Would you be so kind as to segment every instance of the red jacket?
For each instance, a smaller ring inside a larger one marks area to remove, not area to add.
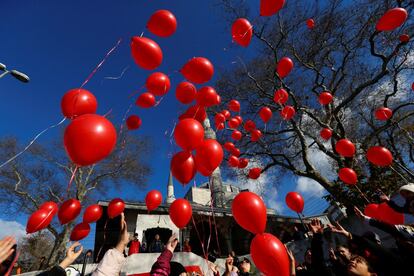
[[[139,253],[140,249],[140,244],[139,240],[133,240],[131,241],[130,241],[129,245],[128,256],[130,255]]]
[[[167,249],[165,249],[158,258],[156,262],[153,265],[151,269],[150,275],[153,276],[168,276],[170,273],[171,268],[170,267],[170,262],[174,254]]]

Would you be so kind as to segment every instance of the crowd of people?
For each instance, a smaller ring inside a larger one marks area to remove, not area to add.
[[[360,276],[413,275],[410,262],[414,259],[414,227],[410,225],[393,225],[365,216],[358,208],[354,207],[353,211],[363,225],[369,225],[385,232],[394,238],[397,248],[388,249],[384,246],[378,234],[370,230],[361,235],[357,235],[348,231],[338,223],[322,225],[321,221],[314,219],[307,226],[308,232],[304,233],[295,226],[293,230],[293,240],[297,241],[304,240],[310,241],[310,246],[304,254],[304,263],[299,263],[290,249],[286,247],[290,265],[290,275],[342,276],[347,275]],[[182,264],[171,261],[174,253],[178,250],[179,241],[174,233],[164,246],[158,234],[147,248],[141,244],[136,233],[131,240],[127,228],[127,224],[122,213],[121,218],[121,229],[118,241],[115,247],[108,250],[92,274],[94,276],[100,276],[119,275],[126,261],[127,255],[145,252],[161,253],[151,268],[150,276],[190,275]],[[255,271],[250,259],[245,257],[240,260],[233,251],[225,261],[224,273],[214,262],[210,263],[211,274],[229,276],[240,276],[253,275]],[[0,241],[0,275],[9,275],[19,256],[15,238],[7,237]],[[57,265],[39,274],[43,276],[62,276],[67,275],[65,271],[80,255],[83,249],[79,242],[75,242],[67,250],[65,259]],[[386,197],[381,198],[397,211],[414,215],[414,184],[404,185],[399,191],[405,199],[404,207],[400,207]],[[335,248],[327,248],[325,236],[332,235],[332,233],[343,237],[344,242]],[[185,240],[181,249],[185,252],[191,252],[190,240]],[[86,255],[93,255],[90,250]],[[82,275],[85,273],[84,266]]]

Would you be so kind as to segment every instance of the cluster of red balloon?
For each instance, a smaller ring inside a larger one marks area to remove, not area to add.
[[[255,236],[250,245],[250,253],[253,260],[258,269],[263,273],[267,275],[277,275],[286,276],[290,275],[289,264],[289,259],[285,247],[278,238],[265,232],[267,219],[267,209],[262,199],[254,193],[245,191],[238,194],[234,199],[232,205],[232,213],[234,218],[239,225],[246,230],[256,235]]]
[[[404,215],[401,213],[395,211],[390,207],[389,207],[387,203],[383,203],[379,204],[369,204],[365,207],[364,212],[365,215],[372,218],[385,222],[396,225],[399,224],[404,224]]]
[[[33,213],[30,217],[27,222],[26,229],[26,231],[28,234],[36,232],[41,230],[47,228],[56,214],[58,210],[58,205],[54,202],[45,202],[40,206],[38,210]]]

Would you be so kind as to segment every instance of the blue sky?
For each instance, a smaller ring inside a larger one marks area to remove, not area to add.
[[[131,36],[142,34],[157,41],[163,50],[164,60],[158,70],[170,75],[173,87],[159,106],[148,110],[133,108],[131,114],[138,114],[144,120],[141,129],[133,134],[150,136],[156,146],[156,150],[149,158],[154,173],[150,176],[146,191],[123,191],[113,197],[128,193],[135,192],[137,200],[142,200],[149,189],[159,189],[165,193],[170,159],[168,155],[171,149],[166,131],[171,131],[178,114],[186,108],[176,101],[174,88],[184,78],[175,72],[192,56],[204,56],[211,60],[216,70],[215,78],[219,76],[221,69],[233,67],[238,55],[246,59],[254,55],[257,48],[254,43],[246,49],[232,45],[229,25],[222,16],[220,6],[216,5],[216,1],[192,1],[188,0],[172,1],[153,0],[149,1],[110,1],[106,0],[80,1],[24,1],[2,0],[0,4],[2,23],[0,27],[0,61],[12,69],[17,69],[28,74],[32,81],[28,84],[23,84],[10,77],[6,77],[0,80],[0,92],[2,96],[0,103],[0,135],[5,136],[17,136],[22,143],[26,143],[44,128],[61,120],[60,103],[61,98],[68,89],[79,87],[107,52],[121,37],[123,41],[85,88],[94,93],[99,103],[98,114],[104,114],[112,109],[113,121],[118,126],[131,101],[128,95],[142,87],[149,72],[137,67],[130,56],[129,40]],[[178,30],[171,38],[157,38],[145,29],[146,22],[152,13],[159,9],[168,9],[174,13],[178,21]],[[268,198],[268,205],[279,207],[278,211],[283,214],[294,215],[283,206],[285,193],[296,189],[297,179],[287,175],[273,194],[275,198]],[[323,191],[305,183],[303,187],[313,213],[320,210],[320,197]],[[56,136],[62,131],[62,127],[49,132],[39,140],[46,142]],[[182,196],[188,187],[184,188],[176,181],[175,186],[177,196]],[[122,78],[117,80],[109,80],[104,78],[118,76],[128,67]],[[25,225],[26,218],[22,216],[17,219],[21,224]],[[200,184],[207,179],[198,177],[195,181]],[[258,10],[259,1],[254,1],[252,7]],[[0,216],[1,220],[15,220],[11,218]],[[93,241],[91,236],[86,242]]]

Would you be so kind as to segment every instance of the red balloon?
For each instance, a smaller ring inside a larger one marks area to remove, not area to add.
[[[293,106],[285,106],[280,112],[281,117],[285,120],[291,120],[294,116],[296,112]]]
[[[342,139],[336,142],[335,149],[338,154],[344,157],[353,157],[356,151],[355,146],[350,140],[346,139]]]
[[[314,19],[308,19],[306,22],[306,24],[309,29],[313,29],[315,27],[315,23]]]
[[[119,198],[114,198],[116,199],[111,200],[109,204],[108,205],[107,213],[109,218],[113,219],[114,218],[118,216],[123,212],[125,208],[125,204],[123,200]]]
[[[195,105],[190,107],[189,107],[186,112],[179,117],[180,120],[189,119],[194,119],[201,123],[203,123],[206,118],[207,118],[207,114],[205,108],[201,106]]]
[[[260,3],[260,15],[263,16],[271,16],[278,12],[284,5],[285,4],[285,0],[261,0]]]
[[[239,162],[238,168],[243,169],[247,167],[249,162],[250,161],[246,158],[241,158],[240,157]]]
[[[218,123],[224,123],[226,119],[224,115],[221,113],[217,113],[215,116],[215,122]]]
[[[320,136],[325,140],[329,140],[332,136],[332,130],[329,128],[323,128],[320,132]]]
[[[349,168],[341,168],[339,171],[339,176],[340,180],[346,184],[350,185],[354,185],[357,184],[358,178],[356,173],[353,169]]]
[[[235,145],[231,142],[227,142],[224,144],[224,148],[228,151],[232,151],[235,147]]]
[[[365,207],[364,212],[364,214],[369,217],[374,218],[378,218],[378,211],[379,205],[377,204],[369,204]]]
[[[282,242],[274,236],[267,233],[263,233],[255,236],[251,243],[250,249],[250,253],[254,263],[259,270],[265,275],[272,276],[290,276],[290,264],[286,249]]]
[[[394,8],[389,10],[381,17],[377,23],[376,28],[377,31],[391,31],[401,26],[406,20],[408,16],[408,14],[406,10],[402,8]]]
[[[160,66],[162,62],[163,58],[163,54],[161,49],[158,44],[154,41],[150,39],[143,37],[134,36],[131,40],[131,52],[134,60],[136,64],[144,69],[149,70],[153,70]]]
[[[382,167],[386,167],[391,165],[393,161],[393,157],[392,154],[387,148],[379,146],[372,146],[367,152],[366,156],[369,162],[370,162],[377,166]]]
[[[262,199],[256,194],[248,191],[244,191],[239,193],[234,199],[232,203],[232,213],[236,221],[240,226],[246,230],[255,234],[260,234],[264,232],[266,227],[267,217],[267,210],[265,205]]]
[[[54,215],[53,215],[51,210],[44,209],[40,209],[38,210],[32,214],[28,220],[26,227],[26,232],[29,234],[33,233],[46,228],[50,224],[52,220]]]
[[[191,82],[198,84],[202,84],[209,81],[212,77],[214,73],[214,68],[211,62],[207,59],[203,57],[195,57],[191,59],[182,67],[181,72],[185,78]]]
[[[238,115],[233,117],[238,120],[239,124],[242,124],[243,122],[243,120],[241,116]]]
[[[414,81],[412,84],[412,88],[411,86],[412,90],[414,90]]]
[[[304,200],[303,198],[299,193],[295,192],[289,192],[286,196],[285,200],[288,207],[295,212],[300,213],[302,213],[304,208]]]
[[[392,116],[393,115],[393,111],[390,109],[386,107],[380,107],[375,111],[375,115],[376,119],[381,121],[385,121],[389,120]]]
[[[136,115],[132,115],[128,117],[126,121],[127,128],[130,130],[134,130],[139,129],[142,124],[142,121],[140,117]]]
[[[410,38],[411,37],[407,34],[403,34],[399,36],[399,40],[403,43],[405,43],[409,42]]]
[[[242,133],[240,131],[236,130],[234,130],[231,135],[232,139],[237,141],[241,140],[242,136]]]
[[[254,121],[250,120],[247,120],[244,125],[244,129],[249,132],[254,130],[255,128],[256,130],[256,125]]]
[[[249,170],[248,176],[250,179],[254,179],[254,180],[259,178],[262,172],[261,168],[253,168]]]
[[[146,206],[147,206],[147,210],[150,211],[154,210],[158,208],[162,202],[162,194],[157,190],[153,190],[149,192],[148,192],[145,198]]]
[[[146,87],[151,94],[158,96],[162,96],[166,94],[169,90],[171,85],[169,77],[163,73],[159,72],[155,72],[150,75],[149,76],[146,80]]]
[[[292,70],[294,66],[294,65],[293,61],[289,58],[287,57],[283,57],[279,62],[277,65],[277,72],[280,78],[283,78],[289,75],[289,74]]]
[[[184,185],[190,182],[194,177],[196,173],[196,166],[194,158],[190,152],[185,151],[181,151],[181,152],[176,153],[173,157],[171,161],[171,166],[170,164],[172,174],[178,181]]]
[[[46,202],[42,204],[39,208],[39,209],[43,209],[50,212],[53,217],[56,213],[57,213],[59,208],[58,209],[58,205],[54,202],[51,201],[47,202]]]
[[[240,103],[236,100],[231,100],[228,105],[228,107],[231,111],[236,112],[240,112]]]
[[[74,220],[80,214],[81,210],[81,204],[78,200],[74,199],[70,199],[66,201],[60,206],[58,213],[58,218],[61,224],[63,225],[68,223],[69,222]]]
[[[78,224],[73,228],[73,229],[70,236],[70,240],[73,241],[78,241],[83,239],[88,236],[88,235],[90,232],[90,227],[88,223],[83,222]]]
[[[378,212],[377,219],[381,221],[396,225],[399,225],[404,224],[404,214],[393,210],[387,203],[382,203],[378,205]]]
[[[240,150],[238,148],[234,147],[235,148],[231,149],[230,153],[235,156],[238,157],[240,156]]]
[[[205,176],[210,176],[208,175],[204,175],[210,171],[210,175],[217,167],[219,167],[223,159],[224,154],[221,146],[216,140],[212,139],[205,139],[202,143],[196,150],[195,158],[197,167],[197,170]]]
[[[218,123],[220,124],[216,124],[216,130],[223,130],[225,127],[224,123]]]
[[[72,162],[79,166],[87,166],[98,162],[105,158],[111,153],[115,146],[117,137],[116,129],[109,120],[101,116],[93,114],[85,114],[74,119],[66,128],[64,134],[64,143],[66,151]]]
[[[231,114],[228,110],[224,110],[221,112],[225,117],[227,119],[229,119],[231,115]]]
[[[240,123],[240,121],[235,118],[233,118],[228,121],[228,126],[233,129],[237,129],[239,127]]]
[[[176,92],[176,97],[178,101],[184,104],[188,104],[192,102],[196,97],[197,91],[196,87],[191,83],[189,82],[181,82],[181,83],[177,85]]]
[[[169,214],[172,221],[177,227],[181,229],[185,227],[189,222],[192,216],[192,209],[191,205],[187,200],[183,199],[176,199],[171,205],[169,209]]]
[[[326,91],[324,92],[322,92],[319,96],[319,103],[322,105],[327,105],[331,103],[333,99],[333,97],[331,93]]]
[[[273,114],[270,108],[266,107],[262,107],[259,112],[259,115],[261,119],[262,119],[264,123],[267,123],[271,118]]]
[[[274,102],[278,104],[282,104],[282,105],[286,103],[287,102],[289,97],[288,92],[284,89],[280,89],[276,91],[275,90],[274,97]]]
[[[246,47],[249,45],[253,34],[253,27],[247,19],[243,18],[238,18],[240,19],[235,20],[232,26],[231,32],[233,41],[234,41],[241,46]]]
[[[83,216],[83,222],[88,223],[93,223],[99,220],[102,216],[103,212],[103,208],[98,204],[94,204],[89,206],[85,209]]]
[[[147,23],[147,27],[152,34],[162,37],[166,37],[170,36],[175,33],[175,32],[177,28],[177,21],[175,17],[170,11],[166,10],[159,10],[152,14],[152,15]]]
[[[146,93],[143,93],[138,97],[136,101],[136,105],[142,108],[149,108],[153,107],[156,103],[155,96],[152,94],[148,92],[144,92]]]
[[[230,167],[238,167],[239,165],[239,160],[236,156],[232,155],[229,158],[228,162]]]
[[[210,107],[218,104],[218,100],[217,97],[218,95],[216,91],[213,87],[207,86],[203,87],[198,91],[196,98],[197,100],[197,104],[204,107]]]
[[[179,146],[184,150],[192,150],[196,148],[203,142],[204,136],[204,129],[202,125],[198,121],[194,119],[184,119],[179,122],[176,126],[174,132],[174,137],[177,144]]]
[[[61,101],[61,109],[63,114],[66,118],[73,119],[79,116],[86,114],[95,114],[97,109],[97,100],[93,94],[87,90],[80,88],[76,88],[78,89],[73,89],[66,92]]]
[[[262,134],[260,130],[256,129],[252,131],[251,132],[251,141],[254,142],[258,141],[261,138]]]

